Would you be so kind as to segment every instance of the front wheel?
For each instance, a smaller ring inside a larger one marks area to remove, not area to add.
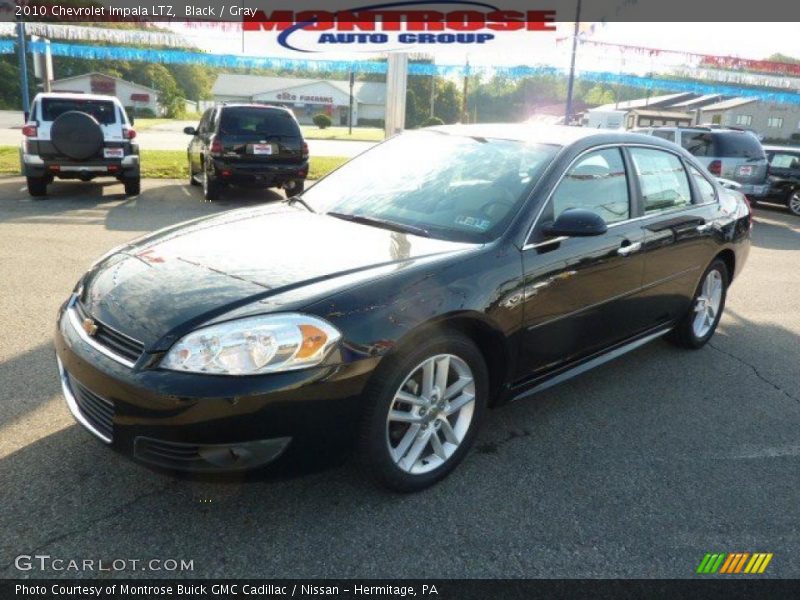
[[[458,333],[444,333],[421,341],[410,350],[388,358],[373,378],[364,395],[367,403],[359,441],[359,458],[368,473],[380,484],[395,491],[410,492],[421,490],[439,481],[451,472],[465,456],[474,440],[488,400],[488,371],[481,353],[470,339]]]
[[[796,216],[800,216],[800,190],[795,190],[789,195],[788,202],[788,207],[791,212]]]
[[[677,345],[691,349],[698,349],[705,345],[712,337],[720,320],[725,305],[727,290],[730,281],[727,267],[721,259],[715,259],[705,272],[695,293],[690,309],[682,320],[669,335],[668,339]]]

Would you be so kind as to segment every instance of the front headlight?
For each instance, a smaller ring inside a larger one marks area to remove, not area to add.
[[[329,351],[341,338],[340,332],[327,322],[313,316],[286,313],[245,318],[199,329],[183,337],[168,351],[160,366],[165,369],[198,373],[232,375],[248,375],[300,369],[317,365],[323,361]]]

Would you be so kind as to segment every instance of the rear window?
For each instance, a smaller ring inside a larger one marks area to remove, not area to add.
[[[101,124],[106,125],[114,123],[116,120],[114,103],[109,101],[73,99],[51,98],[43,98],[41,108],[42,119],[46,121],[53,121],[65,112],[74,111],[78,111],[87,113],[91,115]]]
[[[767,158],[761,144],[756,137],[748,133],[724,133],[720,132],[714,134],[715,147],[716,151],[715,156],[726,158]]]
[[[278,110],[254,107],[240,107],[223,109],[219,127],[219,132],[223,134],[264,137],[301,137],[298,126],[292,115],[282,110]]]

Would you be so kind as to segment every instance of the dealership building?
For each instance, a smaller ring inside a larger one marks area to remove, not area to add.
[[[92,72],[56,80],[51,83],[52,92],[86,93],[116,96],[125,108],[148,109],[157,115],[161,113],[158,103],[158,90],[139,84],[108,75],[96,72]]]
[[[344,80],[287,78],[221,73],[217,78],[212,88],[213,100],[218,103],[229,102],[245,102],[260,103],[284,106],[292,110],[300,123],[310,124],[315,114],[324,113],[331,117],[334,125],[347,125],[350,100],[349,82]],[[355,82],[353,89],[353,124],[376,125],[385,118],[386,84],[382,82]]]

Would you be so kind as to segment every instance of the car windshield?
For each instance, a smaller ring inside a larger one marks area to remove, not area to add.
[[[266,108],[252,107],[223,108],[219,129],[222,134],[261,137],[300,137],[300,131],[293,117],[285,111]]]
[[[499,139],[462,136],[423,131],[406,133],[381,144],[342,166],[306,191],[302,199],[316,211],[375,225],[400,229],[444,239],[480,243],[496,238],[509,223],[557,152],[558,146]]]
[[[90,100],[62,98],[44,98],[42,101],[42,118],[46,121],[53,121],[65,112],[74,111],[79,111],[87,113],[95,118],[100,124],[107,125],[116,122],[114,102],[99,100]]]

